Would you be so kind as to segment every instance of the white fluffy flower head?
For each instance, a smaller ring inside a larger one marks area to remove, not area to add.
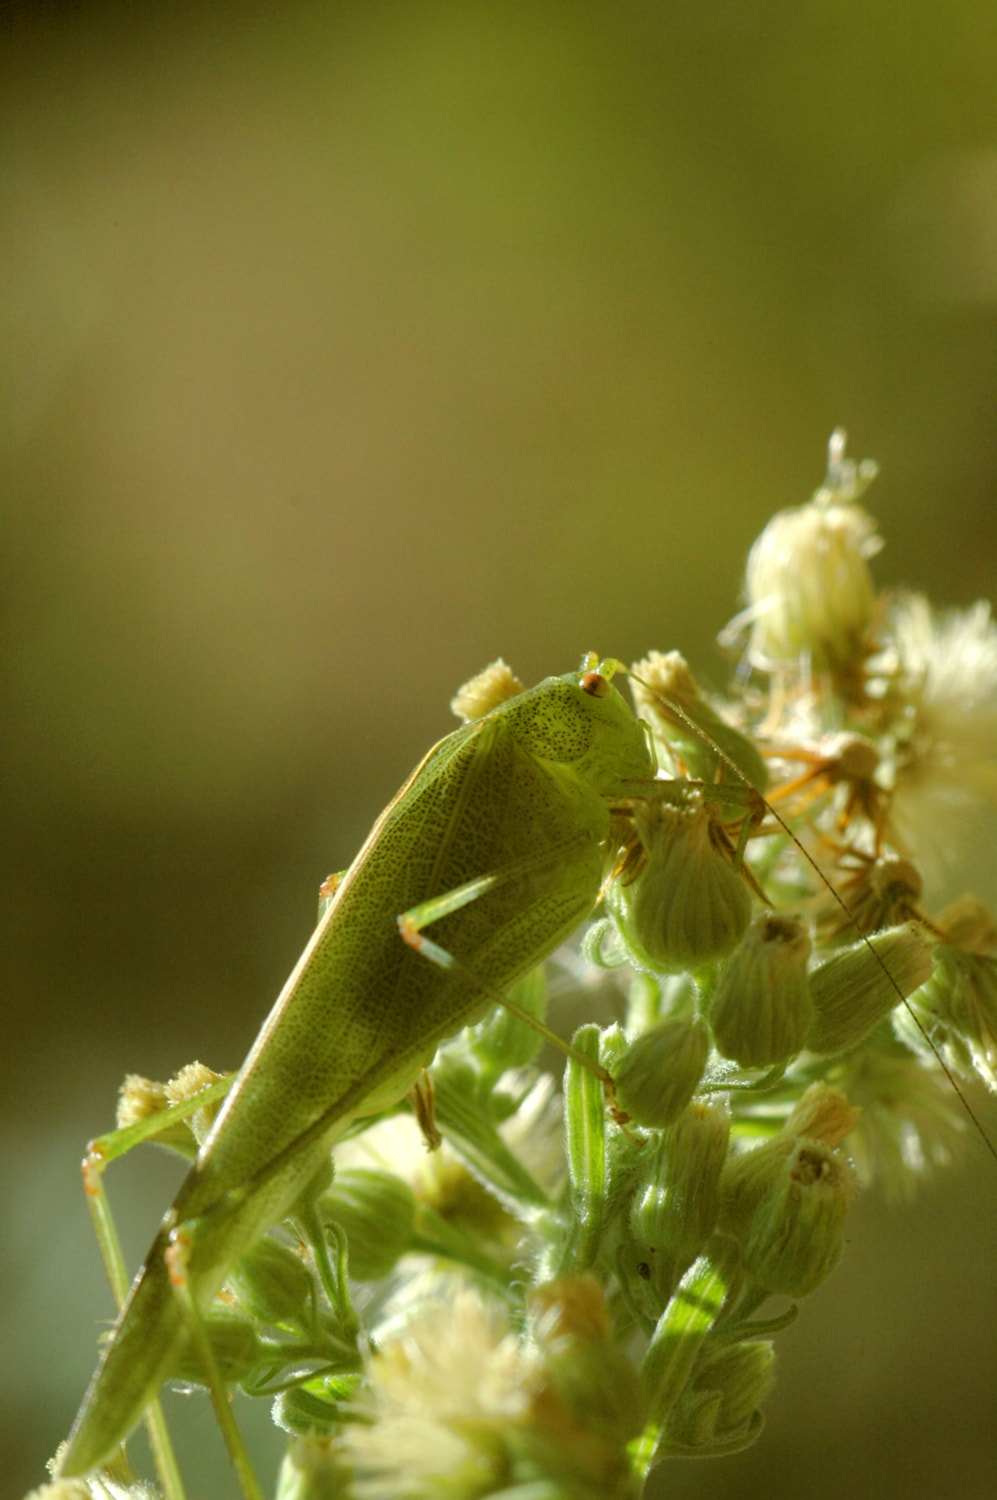
[[[355,1494],[375,1500],[395,1500],[426,1493],[427,1488],[446,1480],[446,1494],[462,1497],[488,1493],[501,1461],[502,1433],[520,1422],[527,1411],[539,1366],[476,1290],[448,1279],[437,1283],[437,1301],[419,1304],[419,1311],[370,1359],[370,1425],[350,1424],[342,1440],[356,1468]]]

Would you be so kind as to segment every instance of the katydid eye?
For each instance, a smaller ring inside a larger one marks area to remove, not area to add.
[[[599,673],[594,671],[585,674],[580,680],[579,684],[582,690],[597,698],[604,698],[608,696],[611,690],[610,682]]]

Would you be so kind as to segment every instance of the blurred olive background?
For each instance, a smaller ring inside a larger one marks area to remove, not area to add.
[[[805,500],[821,479],[831,427],[848,426],[851,453],[883,465],[869,502],[888,538],[877,575],[961,605],[994,592],[997,332],[997,31],[992,1],[617,3],[200,5],[5,6],[0,85],[4,683],[4,1000],[0,1403],[5,1493],[34,1484],[77,1407],[109,1303],[76,1168],[86,1139],[111,1123],[116,1086],[126,1070],[164,1078],[191,1058],[236,1067],[310,930],[321,878],[346,864],[377,813],[427,746],[449,729],[452,689],[501,652],[527,681],[571,669],[584,649],[623,656],[680,646],[707,682],[725,679],[712,636],[733,612],[745,550],[773,509]],[[745,1456],[668,1470],[669,1495],[978,1497],[992,1483],[997,1169],[974,1149],[960,1173],[906,1210],[859,1205],[844,1266],[781,1340],[782,1376],[762,1442]],[[111,1179],[137,1259],[177,1176],[152,1152]],[[233,1493],[223,1456],[193,1495]],[[192,1442],[216,1445],[209,1410],[196,1405]]]

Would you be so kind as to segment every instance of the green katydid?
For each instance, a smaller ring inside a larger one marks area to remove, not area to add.
[[[326,1164],[330,1147],[355,1118],[382,1109],[409,1091],[441,1041],[478,1017],[519,978],[550,954],[591,913],[606,873],[614,805],[647,791],[656,771],[646,730],[609,681],[618,664],[588,657],[579,672],[544,680],[453,732],[432,749],[379,818],[347,873],[255,1042],[203,1147],[164,1220],[118,1320],[60,1461],[62,1476],[83,1475],[107,1460],[169,1377],[188,1336],[181,1295],[195,1324],[241,1254],[297,1201]],[[190,1249],[171,1286],[166,1259],[191,1240]],[[420,940],[418,928],[433,923],[433,943]]]
[[[580,672],[550,679],[484,710],[433,748],[384,812],[341,883],[231,1088],[226,1103],[166,1218],[124,1307],[60,1462],[63,1476],[78,1476],[105,1462],[172,1374],[189,1336],[217,1394],[222,1385],[199,1319],[237,1261],[267,1228],[286,1215],[321,1174],[332,1146],[356,1118],[380,1111],[409,1091],[441,1041],[476,1019],[588,917],[610,873],[622,876],[610,906],[616,920],[646,926],[642,908],[658,906],[662,885],[672,886],[663,845],[654,845],[655,809],[665,810],[670,795],[658,781],[647,731],[608,680],[621,666],[587,657]],[[712,788],[708,800],[734,804],[743,836],[733,864],[765,804],[746,786]],[[744,776],[715,737],[674,701],[669,707],[739,777]],[[256,1495],[255,1481],[242,1475],[245,1494]],[[720,819],[710,821],[721,843]]]

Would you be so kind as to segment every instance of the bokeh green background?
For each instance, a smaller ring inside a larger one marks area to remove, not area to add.
[[[806,499],[822,476],[827,435],[839,423],[884,470],[869,500],[889,539],[878,573],[959,605],[994,592],[997,356],[997,17],[992,0],[530,4],[5,5],[0,84],[4,693],[1,1381],[4,1493],[36,1484],[89,1376],[98,1322],[110,1309],[76,1174],[83,1143],[110,1122],[117,1081],[130,1068],[162,1078],[195,1055],[220,1068],[236,1066],[309,931],[319,880],[347,863],[371,821],[428,744],[448,730],[453,687],[501,652],[527,681],[572,668],[583,649],[623,656],[680,646],[707,681],[725,675],[711,638],[733,611],[744,552],[772,509]],[[978,1150],[952,1181],[904,1211],[859,1205],[844,1266],[781,1340],[782,1378],[761,1443],[746,1456],[669,1469],[661,1493],[680,1496],[893,1496],[977,1500],[992,1484],[997,1170]],[[138,1205],[127,1243],[137,1257],[170,1190],[153,1152],[120,1168],[117,1199]],[[232,1494],[224,1458],[194,1496]],[[215,1444],[209,1411],[195,1407],[193,1443]]]

